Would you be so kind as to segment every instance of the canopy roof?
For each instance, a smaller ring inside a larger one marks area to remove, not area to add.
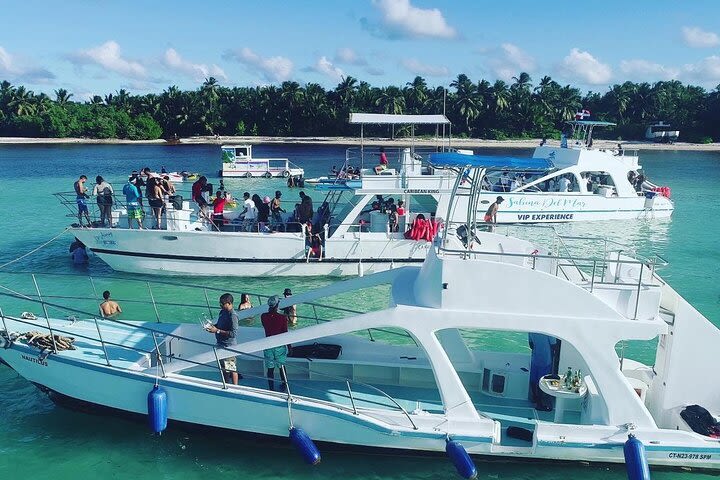
[[[541,158],[500,157],[496,156],[474,155],[468,155],[455,152],[445,152],[441,153],[435,153],[430,155],[430,162],[435,165],[442,166],[469,167],[485,168],[490,169],[534,171],[545,171],[553,168],[553,164],[549,159]]]
[[[422,115],[388,114],[360,113],[350,113],[350,124],[401,124],[405,125],[412,124],[431,124],[435,125],[442,124],[449,124],[450,122],[445,115]]]

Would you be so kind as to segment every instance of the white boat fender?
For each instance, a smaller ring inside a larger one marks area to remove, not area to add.
[[[461,444],[448,438],[446,441],[446,453],[452,462],[460,476],[468,480],[476,479],[478,474],[474,463],[465,449]]]
[[[149,393],[147,398],[148,406],[148,416],[151,429],[155,434],[159,435],[167,428],[167,393],[163,388],[156,384]]]
[[[358,265],[357,270],[358,268],[358,275],[359,277],[363,277],[364,275],[364,268],[361,262],[359,262]]]
[[[633,434],[629,434],[628,439],[625,443],[623,449],[628,480],[650,480],[650,474],[644,446],[642,442],[636,438]]]
[[[292,443],[298,451],[305,462],[310,465],[316,465],[320,463],[321,457],[319,450],[311,439],[303,430],[296,427],[291,427],[289,433],[289,437]]]

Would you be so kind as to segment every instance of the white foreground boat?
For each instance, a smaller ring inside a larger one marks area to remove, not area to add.
[[[280,308],[296,303],[300,312],[310,312],[304,327],[265,339],[261,328],[241,327],[234,348],[217,347],[198,323],[174,324],[107,320],[46,301],[35,317],[3,311],[1,361],[57,399],[69,398],[139,415],[148,415],[148,393],[158,383],[166,395],[165,409],[168,420],[286,438],[289,428],[301,428],[312,440],[365,447],[437,452],[445,451],[449,440],[461,444],[470,455],[523,459],[623,463],[623,447],[630,434],[642,443],[650,466],[720,469],[720,440],[693,431],[681,415],[688,405],[699,404],[716,416],[720,411],[720,388],[715,381],[715,348],[720,342],[720,332],[656,274],[654,262],[613,250],[600,257],[581,258],[563,255],[515,238],[473,230],[473,212],[464,225],[446,229],[438,246],[430,250],[423,266],[409,266],[338,283],[281,300]],[[300,351],[311,350],[316,343],[340,346],[333,358],[320,358],[312,353],[287,360],[288,392],[270,391],[263,373],[262,350],[290,344]],[[388,308],[349,316],[346,309],[317,305],[320,301],[341,293],[359,295],[364,289],[390,284]],[[505,335],[562,341],[554,359],[534,353],[495,351],[492,339]],[[655,364],[647,366],[618,354],[615,347],[625,341],[656,341]],[[21,334],[48,331],[74,339],[75,351],[47,348],[42,354]],[[468,182],[457,181],[454,190],[472,205],[479,200],[481,170],[468,166]],[[237,356],[238,371],[245,376],[238,386],[226,384],[219,373],[219,360]],[[532,386],[556,396],[551,411],[538,410],[529,399]],[[566,383],[563,377],[542,376],[536,384],[530,377],[554,371],[576,371],[575,383]],[[86,319],[74,321],[45,317],[48,306]],[[238,312],[241,320],[260,315],[264,306]],[[495,252],[474,250],[479,245],[496,245]]]

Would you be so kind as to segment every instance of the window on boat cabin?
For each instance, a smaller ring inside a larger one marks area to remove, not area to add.
[[[578,178],[574,172],[560,171],[548,175],[538,174],[536,177],[524,182],[529,185],[521,190],[528,192],[573,192],[584,191],[579,188]]]
[[[249,148],[247,147],[236,147],[235,150],[235,155],[237,158],[241,158],[248,157],[249,155]]]
[[[616,185],[612,177],[608,172],[602,171],[585,171],[580,173],[582,178],[581,187],[581,191],[587,191],[588,193],[597,194],[605,196],[609,193],[613,193]]]

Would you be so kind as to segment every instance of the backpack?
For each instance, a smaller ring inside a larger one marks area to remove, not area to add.
[[[708,410],[698,405],[691,405],[683,409],[680,415],[681,417],[693,431],[702,435],[709,436],[717,438],[720,437],[720,427]]]

